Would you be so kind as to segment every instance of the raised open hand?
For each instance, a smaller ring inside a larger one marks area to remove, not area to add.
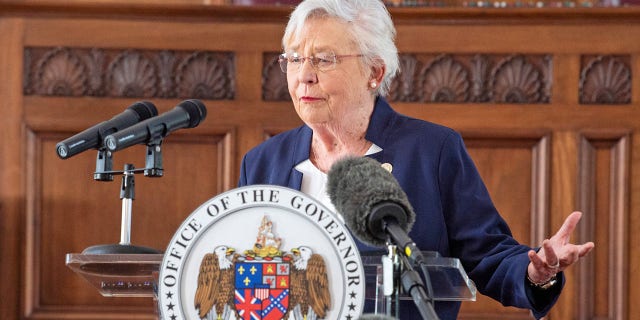
[[[537,252],[533,250],[529,251],[528,254],[530,261],[527,272],[529,278],[533,283],[540,284],[547,282],[557,273],[567,268],[589,253],[594,247],[594,242],[589,242],[582,244],[573,244],[569,243],[569,239],[581,217],[583,213],[575,211],[568,216],[561,227],[556,234],[549,239],[545,239],[542,244],[541,249]]]

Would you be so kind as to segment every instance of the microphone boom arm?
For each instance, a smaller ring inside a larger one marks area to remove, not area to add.
[[[407,216],[406,209],[397,203],[390,201],[383,201],[373,206],[368,217],[368,229],[372,235],[386,241],[389,236],[392,243],[400,248],[402,253],[415,265],[419,265],[424,263],[424,258],[421,251],[414,242],[408,235],[406,231],[407,227]]]
[[[398,223],[395,219],[391,218],[383,219],[384,229],[391,239],[393,243],[397,245],[401,251],[409,260],[413,265],[422,265],[424,262],[424,258],[421,251],[411,239],[404,230]]]
[[[425,286],[418,272],[414,270],[412,265],[406,256],[401,255],[401,259],[403,259],[404,270],[401,276],[401,280],[404,290],[411,295],[412,299],[423,319],[428,320],[439,320],[439,318],[435,311],[433,303],[434,301],[431,295],[425,290]],[[425,278],[429,279],[429,274],[424,274]]]
[[[373,232],[374,235],[384,236],[387,241],[397,246],[404,269],[401,276],[401,281],[405,292],[410,293],[423,318],[429,320],[439,320],[433,306],[433,291],[429,273],[422,252],[408,235],[402,224],[406,224],[406,219],[407,215],[402,207],[396,203],[392,202],[381,202],[373,207],[368,221],[370,230],[381,230],[384,232]],[[418,272],[413,269],[414,266],[420,267],[425,281],[423,281]]]

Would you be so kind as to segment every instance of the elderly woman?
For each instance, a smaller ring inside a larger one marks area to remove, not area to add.
[[[332,207],[325,190],[328,171],[336,161],[346,156],[365,156],[393,165],[392,173],[406,193],[416,213],[416,221],[409,235],[422,250],[438,251],[442,256],[458,257],[480,292],[497,300],[504,305],[530,309],[536,318],[544,316],[557,300],[564,283],[563,270],[577,261],[593,248],[593,242],[575,246],[567,241],[580,218],[580,212],[571,214],[557,233],[536,250],[518,243],[512,236],[509,228],[496,210],[459,134],[451,129],[425,121],[410,118],[395,112],[384,98],[400,66],[395,41],[395,29],[385,5],[380,0],[304,0],[292,13],[284,34],[280,64],[287,77],[288,87],[296,112],[305,125],[275,136],[248,152],[243,159],[239,185],[264,184],[280,185],[300,190]],[[460,306],[458,302],[435,302],[435,309],[441,319],[455,319]],[[409,302],[401,307],[400,319],[414,319],[420,316]],[[360,251],[373,250],[365,244],[358,243]]]

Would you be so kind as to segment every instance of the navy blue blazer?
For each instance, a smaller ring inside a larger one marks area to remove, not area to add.
[[[421,250],[438,251],[442,256],[459,258],[464,268],[480,292],[495,299],[504,305],[530,309],[536,318],[544,316],[557,300],[565,280],[561,273],[559,284],[543,292],[527,284],[526,272],[529,261],[527,253],[531,248],[520,244],[513,239],[510,229],[497,211],[460,135],[452,129],[425,121],[408,117],[395,112],[383,98],[378,97],[365,138],[379,146],[384,150],[370,156],[382,163],[390,163],[393,167],[392,173],[408,196],[416,214],[416,221],[409,235]],[[276,135],[251,150],[244,156],[241,166],[239,185],[266,184],[278,185],[300,190],[302,175],[294,167],[309,158],[312,132],[308,126],[304,126]],[[436,302],[435,309],[441,319],[456,319],[461,303],[453,302]],[[421,318],[411,302],[401,306],[400,320]],[[355,239],[361,251],[380,250],[366,245]]]

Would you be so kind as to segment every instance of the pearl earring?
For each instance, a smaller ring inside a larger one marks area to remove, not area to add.
[[[377,83],[375,82],[371,82],[370,85],[371,88],[376,88],[377,87]]]

